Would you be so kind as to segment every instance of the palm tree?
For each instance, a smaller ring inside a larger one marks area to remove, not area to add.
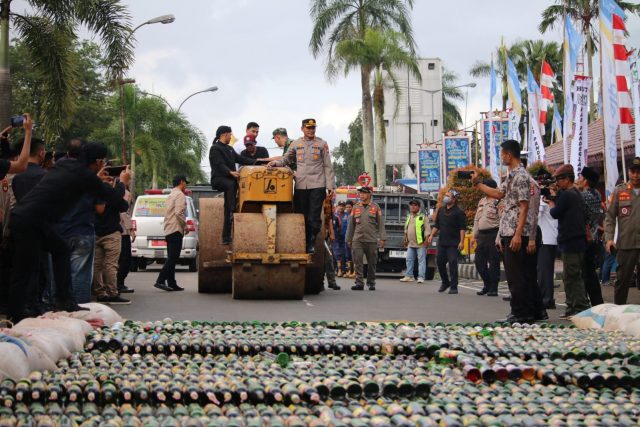
[[[596,47],[594,42],[598,37],[598,32],[596,22],[598,18],[599,8],[599,0],[556,0],[556,4],[550,6],[543,10],[541,17],[542,19],[539,25],[539,31],[543,34],[556,26],[562,26],[565,14],[570,17],[579,24],[586,41],[587,61],[589,77],[593,78],[593,58]],[[640,5],[636,2],[629,2],[621,0],[615,0],[619,7],[624,10],[636,14],[640,14]],[[595,111],[593,84],[590,91],[590,109],[592,115]]]
[[[364,40],[367,28],[384,29],[395,29],[405,36],[408,42],[408,46],[411,52],[415,52],[415,43],[409,15],[415,0],[311,0],[310,14],[314,24],[309,45],[313,55],[316,59],[321,53],[326,53],[327,57],[326,72],[329,78],[334,78],[338,71],[338,67],[334,60],[337,44],[342,41],[352,39]],[[371,75],[373,68],[367,65],[360,65],[362,99],[363,147],[365,167],[368,171],[374,171],[373,156],[373,116],[371,90]]]
[[[108,78],[113,79],[128,67],[133,57],[132,42],[130,35],[130,18],[126,8],[119,0],[69,0],[61,1],[39,0],[26,0],[29,10],[23,13],[10,12],[11,0],[0,0],[0,123],[7,123],[11,113],[11,88],[9,62],[9,40],[13,37],[20,38],[30,51],[34,69],[41,74],[44,83],[40,90],[43,98],[41,116],[46,132],[45,137],[49,140],[57,136],[68,123],[76,105],[75,101],[78,90],[78,64],[74,58],[72,46],[77,37],[77,33],[81,25],[100,37],[105,54]],[[10,36],[9,31],[10,23],[16,33]]]
[[[457,87],[458,74],[442,66],[442,83],[443,121],[443,128],[445,132],[448,130],[458,130],[463,123],[463,122],[459,109],[455,102],[464,100],[464,95],[461,88]]]
[[[510,47],[501,46],[497,47],[494,57],[494,65],[497,78],[499,78],[501,82],[502,92],[502,110],[505,111],[507,107],[507,64],[506,59],[507,55],[512,59],[517,52],[517,45],[514,44]],[[472,67],[469,74],[474,77],[486,77],[490,76],[490,72],[491,66],[490,62],[482,61],[477,61]]]
[[[377,138],[375,146],[376,170],[374,177],[374,185],[381,185],[385,184],[386,160],[386,132],[384,122],[384,93],[385,83],[392,87],[395,94],[397,107],[401,90],[394,73],[398,68],[408,68],[416,78],[421,79],[420,72],[415,54],[409,49],[409,41],[401,33],[391,30],[379,31],[372,29],[366,29],[364,39],[343,40],[336,45],[335,59],[341,66],[346,74],[354,68],[361,66],[370,67],[373,71],[373,109],[375,113],[375,123]]]

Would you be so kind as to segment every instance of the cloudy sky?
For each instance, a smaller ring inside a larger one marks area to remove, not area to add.
[[[129,73],[142,89],[163,96],[176,108],[188,94],[215,85],[219,87],[219,92],[200,94],[189,100],[182,109],[188,118],[200,128],[211,142],[217,125],[228,124],[240,138],[248,121],[257,121],[261,127],[260,144],[273,147],[270,137],[272,129],[282,126],[288,128],[290,136],[300,135],[300,120],[306,117],[315,117],[319,123],[318,134],[333,146],[348,138],[347,126],[355,117],[360,105],[360,81],[356,74],[329,82],[325,79],[323,59],[313,59],[308,47],[312,27],[308,0],[125,0],[131,11],[134,26],[159,15],[171,13],[177,18],[174,23],[166,25],[159,24],[142,27],[136,33],[136,60]],[[537,29],[541,12],[552,0],[458,0],[452,1],[416,0],[412,18],[419,55],[423,57],[440,57],[447,67],[458,73],[460,85],[474,80],[479,86],[468,91],[468,124],[479,118],[479,112],[488,110],[488,79],[472,79],[467,72],[476,60],[488,60],[503,36],[507,44],[519,39],[543,39],[561,41],[561,33],[559,29],[541,36]],[[640,47],[640,19],[633,17],[628,22],[631,39],[630,46]]]

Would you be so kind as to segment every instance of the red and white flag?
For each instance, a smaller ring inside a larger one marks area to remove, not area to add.
[[[553,89],[553,85],[555,81],[555,76],[553,71],[549,64],[544,60],[542,64],[542,69],[540,77],[541,95],[539,102],[540,118],[540,130],[543,135],[545,132],[545,127],[547,119],[547,113],[548,107],[552,105],[554,100]]]
[[[624,19],[616,14],[612,14],[613,30],[613,46],[615,65],[615,71],[616,83],[618,94],[619,119],[620,127],[620,134],[623,141],[630,140],[631,136],[629,125],[634,123],[634,119],[632,113],[633,106],[630,92],[628,82],[630,78],[630,68],[628,58],[631,54],[625,47],[626,36],[625,35],[626,29]]]

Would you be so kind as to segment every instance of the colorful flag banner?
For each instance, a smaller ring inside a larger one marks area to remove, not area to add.
[[[418,149],[418,193],[438,192],[441,187],[441,155],[440,150],[436,148],[437,149]]]
[[[589,104],[589,93],[592,81],[589,77],[575,81],[573,104],[575,108],[575,113],[573,121],[575,125],[571,145],[571,164],[574,168],[576,174],[580,173],[583,167],[587,166],[588,146],[588,126]]]
[[[613,13],[624,17],[624,13],[614,0],[600,0],[599,14],[600,36],[600,43],[603,95],[604,149],[606,179],[605,186],[607,196],[613,192],[619,176],[617,161],[616,132],[619,123],[618,96],[616,77],[616,69],[614,50]]]
[[[512,107],[515,111],[519,118],[522,114],[522,102],[520,84],[516,68],[514,64],[507,55],[506,59],[507,67],[507,86],[508,98],[511,103]]]
[[[628,57],[632,54],[625,48],[626,34],[626,29],[624,21],[624,15],[620,16],[614,13],[612,16],[613,30],[613,45],[615,64],[620,120],[620,132],[622,141],[627,141],[631,140],[630,125],[634,123],[632,112],[633,107],[628,82],[630,78],[630,71]]]
[[[635,156],[640,158],[640,80],[639,76],[640,70],[639,71],[640,63],[640,52],[639,50],[637,56],[634,61],[631,61],[631,70],[632,82],[631,89],[634,108],[634,116],[636,121],[635,134]]]
[[[521,135],[519,129],[520,120],[520,116],[514,109],[510,109],[508,113],[509,125],[509,131],[508,138],[521,142]]]
[[[451,137],[444,137],[444,150],[446,170],[445,171],[446,177],[453,170],[465,167],[471,164],[470,137],[464,136],[453,136]]]
[[[527,148],[528,154],[528,160],[530,164],[536,161],[545,161],[545,148],[543,142],[539,119],[540,115],[538,108],[540,97],[540,89],[529,67],[527,65],[527,74],[528,78],[527,83],[528,107],[528,114],[530,130],[529,133],[529,140]]]
[[[493,154],[496,153],[495,134],[493,130],[493,99],[496,93],[496,75],[492,57],[491,62],[490,81],[490,102],[489,119],[490,123],[489,130],[489,153],[491,153],[489,157],[489,162],[490,172],[493,178],[496,182],[500,182],[500,179],[498,171],[496,155]],[[485,145],[487,140],[485,138]]]
[[[559,107],[555,101],[553,103],[553,107],[554,113],[553,111],[552,132],[554,137],[553,141],[556,143],[562,140],[563,135],[562,134],[562,118],[559,111]]]
[[[575,28],[570,17],[565,14],[564,23],[564,42],[563,46],[564,50],[564,69],[563,73],[564,87],[564,101],[563,140],[563,158],[565,164],[569,163],[569,140],[571,136],[573,125],[572,121],[573,115],[572,95],[573,91],[572,86],[577,63],[578,53],[582,44],[582,39],[580,34]]]
[[[555,82],[555,76],[551,67],[546,61],[543,61],[540,77],[541,95],[539,107],[540,111],[540,129],[543,136],[545,133],[545,128],[547,120],[547,111],[554,101],[553,89],[553,85]]]

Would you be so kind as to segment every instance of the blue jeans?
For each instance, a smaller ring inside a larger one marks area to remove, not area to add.
[[[606,253],[605,258],[603,264],[601,268],[601,276],[600,278],[602,282],[607,282],[610,280],[610,276],[612,272],[616,272],[617,268],[617,262],[615,254],[610,253]]]
[[[91,289],[93,277],[94,258],[95,250],[95,235],[77,235],[66,240],[70,250],[71,274],[72,289],[74,298],[78,304],[91,302]]]
[[[406,254],[406,267],[405,276],[414,277],[414,266],[416,257],[418,261],[418,278],[422,279],[426,279],[427,258],[426,253],[426,247],[422,246],[417,248],[408,247]]]

